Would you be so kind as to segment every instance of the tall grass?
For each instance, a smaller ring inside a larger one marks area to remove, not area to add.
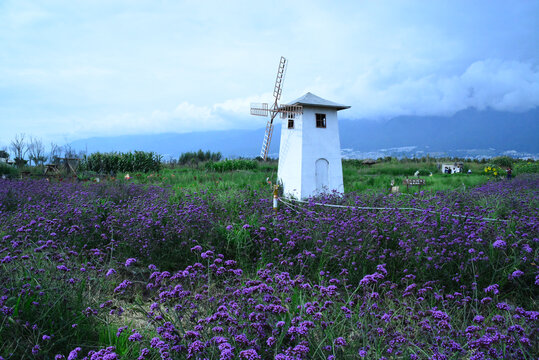
[[[84,157],[81,162],[78,168],[82,171],[90,171],[98,173],[113,174],[120,172],[142,172],[147,173],[153,171],[159,171],[161,168],[161,155],[151,152],[134,151],[136,152],[120,153],[113,152],[111,153],[103,153],[97,152]]]

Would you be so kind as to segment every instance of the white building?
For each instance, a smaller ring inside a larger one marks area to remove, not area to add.
[[[456,163],[452,164],[441,164],[441,168],[440,168],[442,172],[448,174],[460,173],[464,170],[463,169],[462,163]]]
[[[350,108],[350,106],[341,105],[321,98],[310,92],[287,105],[301,105],[303,109],[303,115],[290,115],[282,121],[282,126],[279,157],[278,178],[282,185],[285,196],[302,199],[322,193],[336,191],[342,193],[344,192],[337,111]]]

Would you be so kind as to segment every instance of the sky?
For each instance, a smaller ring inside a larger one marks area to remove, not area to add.
[[[288,65],[281,102],[289,102],[309,91],[328,100],[352,106],[340,113],[340,117],[377,120],[403,115],[450,115],[470,107],[515,112],[522,112],[539,106],[539,1],[454,0],[394,1],[379,0],[327,1],[259,1],[73,0],[0,0],[0,148],[5,147],[18,133],[63,145],[74,140],[97,136],[259,128],[265,126],[266,119],[248,114],[251,102],[273,102],[272,94],[280,56],[286,56]]]

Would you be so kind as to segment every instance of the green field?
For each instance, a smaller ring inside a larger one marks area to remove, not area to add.
[[[494,178],[485,174],[484,169],[485,165],[469,162],[464,167],[472,169],[472,174],[443,174],[438,170],[436,162],[426,163],[419,163],[411,161],[393,162],[382,162],[370,166],[362,164],[355,160],[343,160],[343,177],[345,192],[390,192],[392,180],[402,193],[414,193],[420,190],[430,190],[434,191],[443,190],[464,189],[482,184]],[[274,184],[277,179],[277,161],[263,162],[253,161],[255,168],[247,170],[212,171],[204,164],[192,166],[166,166],[158,173],[117,173],[116,181],[123,181],[126,174],[130,176],[130,181],[146,184],[161,184],[171,186],[176,190],[198,191],[202,190],[219,191],[236,190],[248,188],[259,190],[267,190],[269,194],[271,189],[266,179],[269,179]],[[404,178],[412,178],[417,170],[426,175],[418,177],[426,181],[426,185],[421,187],[413,186],[408,187],[401,185]]]

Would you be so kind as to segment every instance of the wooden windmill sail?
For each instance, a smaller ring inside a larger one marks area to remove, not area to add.
[[[297,114],[302,114],[303,109],[301,105],[279,105],[278,102],[281,98],[282,90],[287,64],[287,60],[283,57],[281,57],[279,64],[276,80],[273,93],[274,101],[270,108],[269,103],[252,103],[250,111],[251,115],[270,117],[267,124],[260,155],[266,161],[273,132],[273,121],[279,113],[282,119]]]

